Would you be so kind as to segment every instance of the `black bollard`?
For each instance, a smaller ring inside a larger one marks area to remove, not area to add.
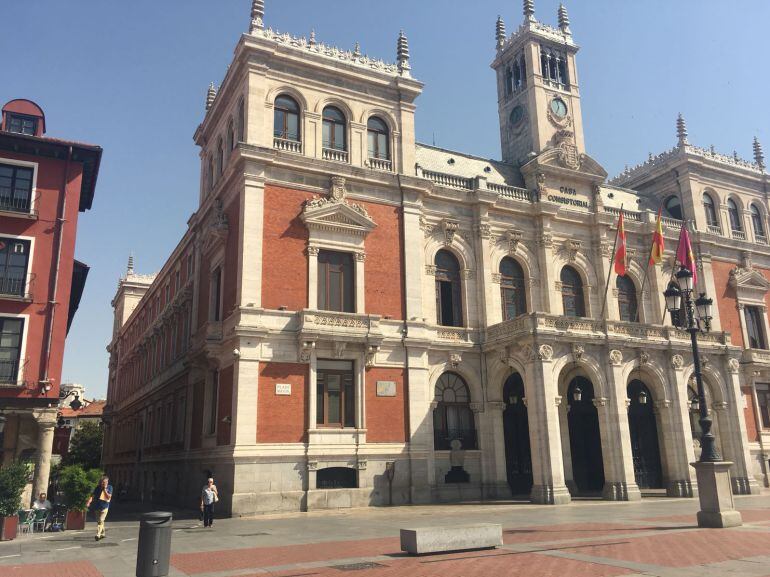
[[[168,512],[152,512],[141,515],[138,543],[136,571],[136,577],[164,577],[168,575],[169,571],[172,519],[172,514]]]

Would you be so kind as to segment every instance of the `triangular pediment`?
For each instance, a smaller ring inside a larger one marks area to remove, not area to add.
[[[760,271],[752,268],[747,269],[737,267],[730,272],[729,285],[737,290],[745,290],[767,292],[770,288],[770,283]]]
[[[363,207],[344,201],[336,201],[332,199],[323,198],[307,203],[301,217],[308,229],[336,230],[344,233],[365,236],[377,226]]]
[[[595,181],[603,181],[607,178],[608,174],[600,164],[587,154],[578,152],[570,146],[557,146],[545,150],[524,165],[521,170],[526,173],[530,171],[542,171],[549,168],[564,173],[570,173],[574,176],[581,175]]]

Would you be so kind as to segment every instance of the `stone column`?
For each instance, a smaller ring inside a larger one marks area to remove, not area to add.
[[[37,441],[37,458],[33,483],[33,500],[42,492],[47,493],[49,478],[54,430],[56,423],[56,409],[46,409],[34,412],[34,417],[37,423],[38,432]]]
[[[437,404],[433,402],[433,392],[430,387],[427,359],[427,349],[420,347],[408,347],[406,351],[407,361],[407,380],[409,388],[408,400],[409,404],[409,442],[408,446],[409,458],[410,497],[412,504],[431,502],[431,487],[436,485],[433,443],[433,410]]]
[[[672,384],[670,391],[672,404],[669,410],[669,428],[665,430],[662,440],[666,447],[668,468],[666,490],[669,497],[693,497],[697,495],[697,483],[694,478],[690,465],[695,459],[689,414],[690,408],[687,390],[687,383],[684,370],[684,360],[681,354],[673,354],[670,359],[668,371],[668,379]]]
[[[610,367],[606,387],[606,398],[593,400],[599,414],[605,481],[603,492],[604,499],[618,501],[641,500],[641,493],[635,481],[628,417],[628,408],[625,383],[623,378],[622,365],[623,358],[620,350],[610,350],[609,355]]]
[[[487,478],[489,498],[512,498],[510,488],[507,483],[504,428],[502,415],[506,405],[503,401],[487,401],[487,413],[488,431],[490,442],[486,447],[491,447],[491,451],[485,451],[488,455],[487,459],[492,460],[490,470],[494,473]]]
[[[536,350],[529,350],[526,368],[525,388],[527,401],[533,474],[533,486],[530,499],[533,503],[548,504],[565,504],[570,502],[571,496],[565,484],[559,423],[558,406],[561,402],[556,380],[553,374],[552,361],[553,349],[548,345],[538,345]]]

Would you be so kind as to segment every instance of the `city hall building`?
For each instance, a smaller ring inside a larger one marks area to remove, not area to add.
[[[733,492],[751,494],[767,483],[766,445],[770,440],[770,358],[767,308],[770,271],[768,236],[768,177],[758,141],[753,163],[692,145],[680,116],[675,146],[612,179],[585,148],[575,44],[565,8],[559,8],[557,28],[537,20],[532,0],[524,0],[524,21],[509,36],[498,19],[492,65],[497,82],[502,160],[490,160],[415,142],[415,112],[423,85],[411,75],[407,38],[400,33],[394,65],[301,36],[274,31],[264,24],[264,2],[253,1],[250,32],[241,36],[221,87],[209,89],[204,118],[195,133],[201,159],[200,204],[180,242],[157,275],[140,276],[131,261],[114,299],[104,464],[117,485],[146,500],[194,507],[206,476],[214,475],[225,507],[230,514],[479,499],[529,498],[534,503],[563,504],[576,495],[632,501],[649,491],[679,497],[696,496],[697,409],[689,334],[673,327],[663,310],[682,221],[691,219],[700,290],[716,300],[712,331],[700,337],[704,378],[719,451],[730,462]],[[610,265],[621,206],[625,214],[629,259],[628,275],[617,278]],[[660,205],[667,252],[662,264],[645,271]]]

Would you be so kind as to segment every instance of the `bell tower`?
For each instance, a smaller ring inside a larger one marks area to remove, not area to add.
[[[558,29],[540,22],[535,17],[534,0],[523,0],[523,22],[514,33],[507,37],[503,19],[499,17],[496,24],[496,57],[491,66],[496,72],[497,79],[502,158],[505,162],[521,166],[545,150],[557,149],[566,166],[578,168],[580,155],[585,152],[580,97],[575,56],[580,47],[573,42],[567,10],[562,4],[558,10]]]

